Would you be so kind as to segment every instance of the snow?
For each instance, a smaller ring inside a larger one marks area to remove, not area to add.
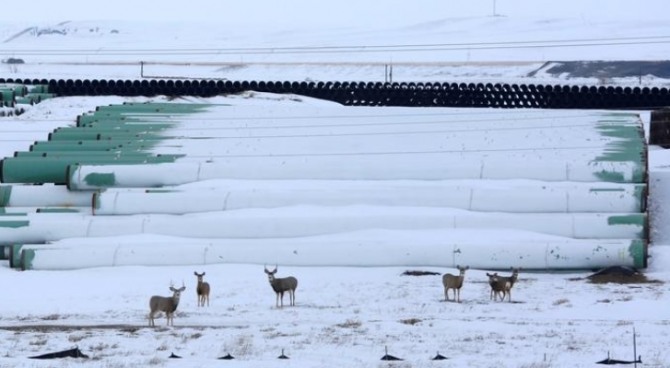
[[[658,282],[635,284],[593,284],[586,281],[587,271],[551,273],[522,271],[512,294],[513,303],[490,301],[485,269],[468,269],[460,303],[445,302],[440,275],[402,276],[407,269],[455,274],[454,267],[419,266],[365,267],[300,266],[279,264],[278,277],[295,276],[299,281],[295,307],[275,308],[274,296],[260,263],[246,263],[175,266],[120,266],[58,271],[16,271],[3,264],[0,268],[3,292],[0,302],[0,367],[130,367],[134,366],[199,367],[226,364],[215,359],[230,353],[239,367],[275,366],[310,367],[338,366],[423,367],[450,366],[495,367],[588,367],[607,357],[632,361],[633,330],[645,367],[667,367],[670,357],[667,349],[670,293],[670,212],[663,207],[670,199],[670,153],[652,146],[649,155],[651,232],[650,261],[643,275]],[[472,44],[487,42],[647,37],[668,34],[665,1],[610,1],[605,12],[600,1],[496,1],[498,17],[492,17],[492,1],[474,1],[463,4],[430,1],[373,3],[357,2],[316,3],[304,0],[278,6],[259,0],[242,2],[191,2],[191,6],[151,6],[135,2],[91,3],[91,7],[73,2],[10,2],[1,14],[0,35],[2,57],[24,57],[28,63],[16,66],[2,65],[4,78],[138,78],[138,62],[148,56],[157,63],[144,70],[153,75],[269,80],[384,80],[384,65],[394,63],[394,80],[513,80],[565,82],[546,75],[529,79],[526,74],[547,60],[610,59],[664,60],[669,50],[668,43],[475,50]],[[97,106],[149,99],[110,97],[75,97],[47,100],[15,118],[0,118],[0,156],[11,156],[58,127],[74,125],[74,117]],[[331,103],[298,97],[247,94],[206,100],[188,97],[182,101],[223,103],[260,110],[338,108]],[[186,286],[173,327],[165,327],[165,318],[158,319],[156,329],[147,327],[150,295],[169,295],[169,285]],[[220,48],[283,48],[303,46],[350,46],[340,53],[213,53]],[[426,44],[466,44],[437,50],[364,52],[357,46]],[[210,307],[197,307],[193,271],[204,272],[213,289]],[[39,361],[26,357],[66,349],[77,346],[92,359]],[[505,242],[507,233],[481,231],[460,233],[461,239]],[[205,55],[174,54],[152,55],[146,50],[187,48],[209,49]],[[68,36],[18,34],[31,26],[68,30]],[[136,233],[125,241],[179,243],[179,239]],[[220,23],[192,27],[177,21],[206,19]],[[379,361],[386,349],[403,361],[391,363]],[[414,239],[401,232],[386,238],[408,244]],[[138,23],[149,15],[175,22]],[[643,82],[663,87],[667,81],[651,78]],[[437,352],[450,358],[445,362],[430,360]],[[600,83],[595,77],[568,83]],[[624,79],[611,82],[625,85],[639,81]],[[167,358],[172,352],[183,357],[180,361]],[[105,50],[142,50],[124,54]],[[42,8],[41,14],[30,14],[29,8]],[[292,359],[276,360],[282,351]],[[43,50],[68,50],[61,55]],[[365,256],[384,255],[382,250]],[[417,216],[428,213],[415,208]]]

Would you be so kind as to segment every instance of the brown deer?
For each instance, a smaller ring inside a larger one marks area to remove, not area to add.
[[[454,300],[460,303],[460,290],[463,284],[464,279],[465,271],[469,269],[469,266],[461,267],[457,265],[457,269],[460,271],[459,276],[456,276],[448,273],[444,275],[442,280],[443,282],[445,298],[445,301],[449,301],[448,294],[448,289],[454,289]]]
[[[149,304],[150,308],[149,319],[149,326],[155,327],[154,316],[157,312],[161,311],[166,314],[167,324],[168,326],[173,325],[174,315],[179,303],[181,294],[185,289],[185,285],[178,289],[176,289],[172,286],[170,286],[170,290],[174,293],[171,297],[153,296],[150,299]]]
[[[208,307],[209,305],[210,285],[206,282],[203,281],[203,277],[204,277],[206,273],[199,274],[199,273],[194,271],[194,273],[197,278],[197,285],[196,289],[197,297],[197,301],[198,307],[203,306],[204,308],[206,302]]]
[[[489,279],[489,284],[491,288],[490,295],[490,300],[496,301],[499,296],[502,301],[505,296],[505,283],[500,281],[500,277],[497,273],[489,274],[491,273],[486,273]]]
[[[268,276],[269,282],[276,294],[276,306],[279,308],[283,308],[283,299],[284,293],[288,291],[290,300],[290,305],[295,307],[295,291],[298,284],[298,280],[294,277],[290,276],[285,278],[276,278],[275,275],[277,271],[277,265],[273,271],[269,271],[264,265],[265,272]],[[281,300],[281,307],[280,304],[280,298]]]
[[[520,268],[511,267],[511,270],[512,274],[508,277],[500,277],[501,282],[504,282],[505,288],[505,292],[503,296],[502,300],[503,302],[505,298],[505,294],[506,294],[509,302],[512,302],[511,297],[511,290],[514,285],[517,281],[518,279],[518,275]]]
[[[496,300],[499,294],[503,302],[507,296],[509,302],[511,302],[511,290],[514,285],[518,279],[518,273],[520,269],[518,268],[511,267],[512,275],[508,277],[504,277],[500,276],[496,273],[492,274],[487,273],[486,275],[489,277],[489,284],[491,287],[491,299]]]

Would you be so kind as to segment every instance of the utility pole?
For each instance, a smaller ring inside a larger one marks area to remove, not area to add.
[[[633,359],[634,363],[634,367],[637,368],[637,363],[638,361],[636,347],[636,336],[635,329],[633,326],[633,347],[634,355]]]
[[[496,11],[496,0],[493,0],[493,9],[492,16],[495,17],[497,16]]]

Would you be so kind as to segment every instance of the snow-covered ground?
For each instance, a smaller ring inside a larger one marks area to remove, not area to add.
[[[134,366],[199,367],[227,364],[244,367],[270,366],[315,367],[333,366],[422,367],[589,367],[608,356],[622,360],[633,360],[633,331],[645,367],[670,367],[670,355],[666,347],[670,331],[670,213],[664,208],[670,200],[670,154],[657,147],[650,147],[650,174],[651,256],[645,276],[654,282],[630,284],[594,284],[585,279],[589,272],[549,273],[522,272],[512,294],[512,303],[491,301],[485,269],[467,270],[460,303],[445,302],[440,275],[402,276],[409,267],[300,267],[279,265],[278,277],[293,275],[299,280],[295,307],[278,308],[261,264],[232,264],[156,267],[132,266],[63,271],[15,271],[2,264],[0,272],[3,287],[0,302],[0,367],[130,367]],[[228,14],[222,27],[192,27],[179,22],[149,26],[143,23],[110,20],[112,10],[100,22],[83,8],[51,7],[53,16],[0,22],[1,56],[25,58],[26,64],[0,66],[4,78],[138,78],[138,61],[153,60],[172,64],[149,65],[144,72],[153,75],[269,80],[384,80],[384,65],[406,62],[411,68],[394,67],[394,79],[409,80],[493,79],[510,80],[527,77],[515,66],[554,60],[605,59],[664,59],[668,53],[668,43],[637,43],[633,45],[605,45],[604,38],[642,37],[647,42],[670,31],[663,17],[668,8],[662,0],[629,4],[614,0],[605,12],[599,2],[497,1],[499,16],[492,17],[492,2],[482,1],[465,6],[426,0],[409,7],[396,0],[384,8],[351,2],[315,9],[315,2],[301,1],[274,11],[266,0],[211,8],[211,13]],[[97,106],[128,101],[117,97],[53,99],[36,105],[18,118],[0,118],[0,156],[12,156],[57,127],[73,125],[75,117]],[[147,328],[150,295],[169,295],[169,285],[186,286],[173,327],[165,327],[165,318],[157,320],[158,328]],[[245,95],[227,97],[227,103],[262,108],[275,103],[332,105],[291,96],[261,98]],[[38,361],[26,357],[78,346],[91,359]],[[210,307],[197,307],[193,271],[206,272],[205,280],[213,286]],[[522,42],[542,39],[547,47],[475,50],[474,44],[485,42]],[[440,48],[406,51],[361,52],[362,46],[441,44]],[[329,53],[271,52],[293,47],[348,46],[345,52]],[[547,40],[575,40],[599,39],[599,46],[549,47]],[[32,27],[67,30],[65,35],[20,33]],[[424,266],[410,269],[446,273],[456,269]],[[386,349],[402,362],[381,362]],[[237,358],[232,363],[215,360],[228,353]],[[263,48],[262,52],[232,52],[238,48]],[[182,14],[194,21],[197,17],[190,9]],[[438,352],[450,360],[431,361]],[[204,49],[205,55],[198,55],[185,49]],[[485,69],[468,61],[487,61]],[[179,360],[167,359],[171,352],[183,357]],[[290,360],[276,360],[283,350]],[[245,28],[244,16],[253,16]],[[449,63],[464,63],[462,70]],[[210,61],[229,65],[205,65]],[[170,50],[158,56],[156,50]]]

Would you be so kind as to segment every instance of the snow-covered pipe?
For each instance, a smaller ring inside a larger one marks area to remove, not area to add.
[[[224,211],[248,208],[271,208],[300,205],[331,206],[369,205],[376,206],[445,207],[487,212],[537,212],[644,212],[644,185],[603,183],[579,183],[527,181],[523,182],[491,181],[446,181],[408,184],[402,185],[392,181],[369,182],[365,185],[324,181],[310,186],[291,186],[291,182],[279,185],[275,188],[223,189],[172,191],[106,191],[93,193],[93,213],[97,215],[164,214],[179,214],[197,212]]]
[[[509,228],[574,238],[629,239],[645,239],[647,228],[647,219],[645,214],[563,213],[544,213],[508,214],[473,212],[439,208],[351,206],[324,208],[299,206],[288,208],[266,209],[254,209],[181,215],[88,216],[83,214],[53,213],[34,213],[21,216],[0,216],[0,244],[44,243],[68,238],[116,236],[127,234],[158,234],[196,238],[277,238],[310,236],[378,228],[411,230],[426,229],[476,229]]]
[[[579,149],[590,148],[604,153],[606,145],[616,142],[618,138],[605,136],[594,126],[583,127],[538,129],[532,128],[496,130],[481,130],[477,129],[456,131],[442,127],[436,127],[431,131],[422,131],[388,132],[383,129],[365,133],[354,133],[334,127],[325,132],[314,132],[304,128],[298,129],[291,133],[279,132],[258,135],[244,131],[237,133],[210,131],[184,131],[172,133],[170,129],[160,132],[134,133],[100,133],[98,140],[125,141],[137,139],[156,140],[156,153],[164,153],[164,148],[180,146],[170,153],[198,154],[205,149],[230,155],[269,154],[293,155],[300,154],[321,154],[325,153],[342,154],[374,152],[395,152],[400,148],[410,151],[434,151],[438,150],[463,151],[552,150]],[[209,147],[203,147],[202,139],[207,139]]]
[[[90,203],[85,206],[54,207],[0,207],[0,219],[2,219],[2,216],[8,216],[25,215],[31,213],[46,213],[50,212],[55,213],[76,213],[92,215],[92,208]]]
[[[180,136],[188,132],[196,133],[201,131],[228,132],[233,136],[242,131],[259,136],[266,136],[274,132],[283,132],[283,136],[309,133],[315,131],[329,133],[335,129],[344,133],[375,133],[380,131],[405,133],[418,132],[433,132],[441,129],[455,132],[480,131],[496,132],[521,129],[549,131],[555,129],[562,129],[571,132],[582,130],[593,132],[598,125],[639,126],[640,114],[632,113],[605,113],[593,110],[568,110],[556,111],[536,109],[512,109],[500,110],[444,108],[434,107],[429,110],[419,111],[414,108],[389,106],[381,113],[378,107],[311,106],[307,105],[295,106],[289,109],[266,106],[262,109],[246,106],[228,106],[216,107],[209,105],[208,110],[215,113],[210,118],[203,108],[200,113],[193,115],[156,114],[152,116],[147,114],[136,115],[133,119],[117,118],[115,122],[129,128],[154,127],[167,127],[171,133],[178,132]],[[109,121],[85,123],[81,120],[95,120],[93,116],[82,115],[79,125],[106,128]]]
[[[68,166],[74,163],[117,164],[143,164],[165,162],[175,162],[176,156],[167,155],[143,157],[145,156],[132,156],[128,157],[118,156],[92,156],[88,157],[83,155],[79,157],[6,157],[0,161],[0,182],[9,183],[45,183],[66,184],[67,170]]]
[[[626,161],[548,161],[529,159],[514,161],[487,159],[475,162],[450,159],[440,154],[419,154],[411,155],[395,154],[391,155],[361,156],[347,158],[328,156],[282,157],[239,157],[211,162],[180,162],[143,165],[72,165],[68,166],[67,185],[70,190],[92,190],[111,187],[158,187],[183,184],[212,179],[294,180],[298,179],[315,180],[404,180],[497,179],[526,179],[550,181],[621,182],[643,183],[645,168],[638,163]]]
[[[432,267],[453,267],[463,265],[481,269],[508,269],[513,266],[529,270],[591,269],[612,266],[646,267],[647,249],[643,240],[576,240],[505,231],[482,232],[474,239],[471,232],[443,231],[387,231],[378,230],[316,237],[264,239],[187,239],[183,238],[127,237],[61,241],[53,244],[23,246],[20,258],[21,269],[50,270],[63,270],[84,268],[141,265],[146,266],[250,263],[255,264],[280,264],[288,266],[346,266],[369,267],[377,266]]]
[[[0,186],[0,207],[77,207],[90,206],[92,202],[92,192],[77,192],[68,190],[66,186],[60,185],[46,185],[4,185]]]

